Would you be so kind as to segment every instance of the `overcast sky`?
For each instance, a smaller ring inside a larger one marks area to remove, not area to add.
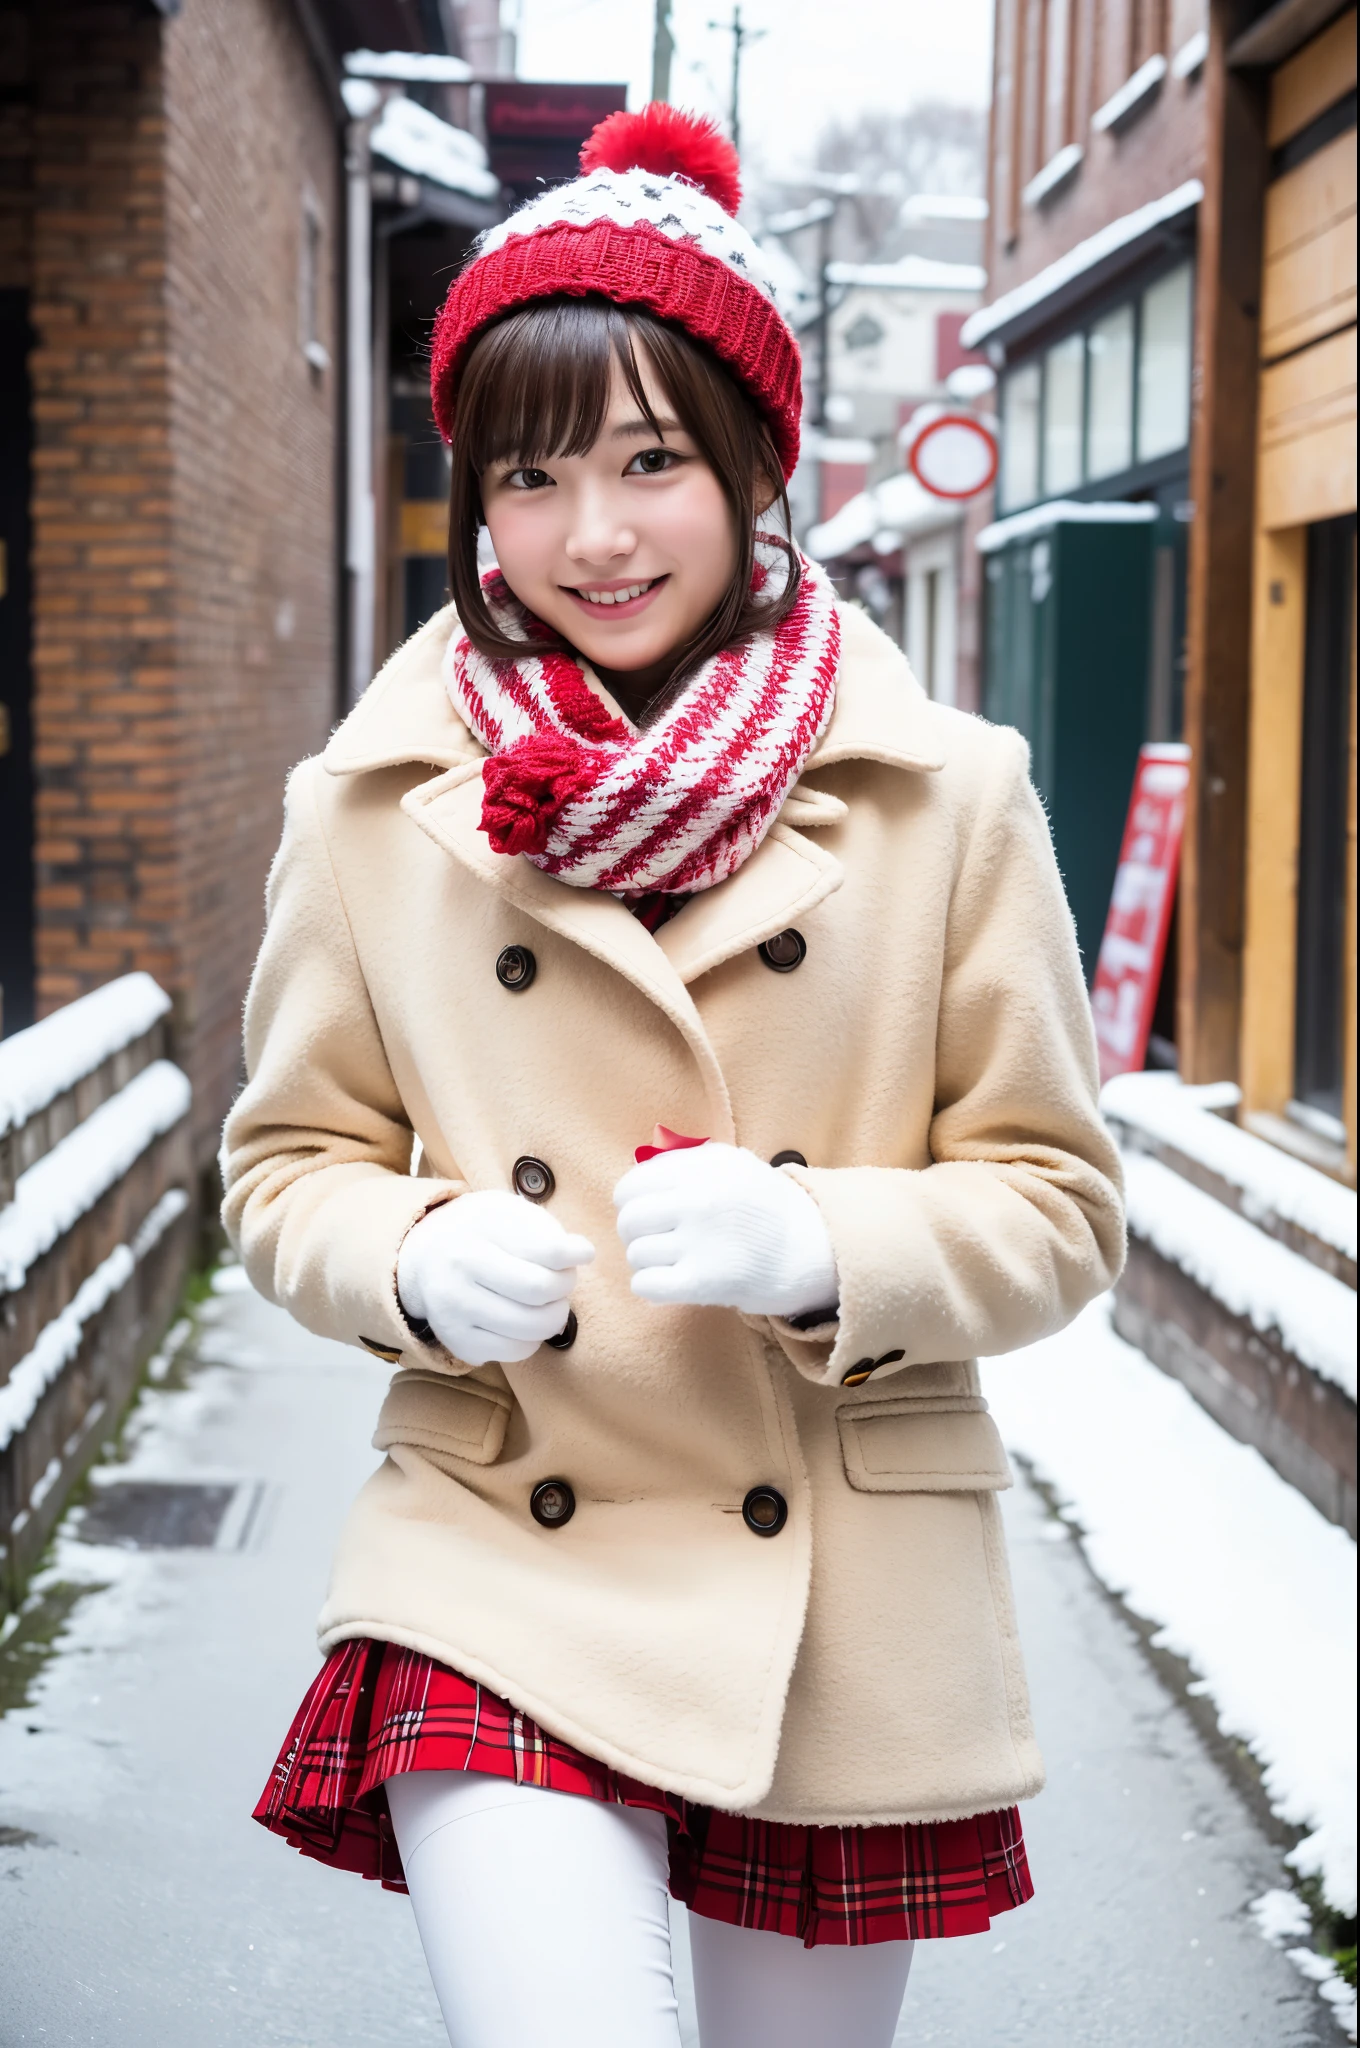
[[[800,167],[826,120],[871,106],[901,108],[926,97],[985,106],[990,84],[991,0],[784,0],[743,0],[743,22],[768,33],[747,47],[742,82],[743,149],[776,175]],[[630,107],[641,106],[650,95],[654,0],[520,0],[519,70],[528,79],[627,81]],[[709,28],[708,23],[731,18],[732,0],[673,0],[672,17],[677,46],[672,73],[672,101],[727,116],[732,36]]]

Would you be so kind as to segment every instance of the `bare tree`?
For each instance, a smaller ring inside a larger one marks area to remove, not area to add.
[[[903,203],[915,194],[979,197],[985,192],[986,113],[982,110],[931,99],[902,111],[867,110],[853,119],[833,121],[823,129],[813,149],[809,176],[779,182],[752,179],[753,213],[767,217],[804,204],[819,195],[818,177],[852,174],[872,188],[837,207],[834,257],[850,261],[889,261],[909,251],[971,261],[980,236],[976,228],[953,226],[926,227],[903,218]]]

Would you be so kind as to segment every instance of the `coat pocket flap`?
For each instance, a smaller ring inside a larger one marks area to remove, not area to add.
[[[374,1448],[384,1451],[397,1444],[449,1454],[477,1464],[490,1464],[500,1457],[512,1404],[510,1392],[491,1385],[408,1368],[395,1375],[384,1401],[373,1440]]]
[[[1013,1484],[1010,1466],[996,1425],[981,1396],[924,1397],[896,1396],[839,1408],[837,1416],[846,1475],[852,1487],[869,1492],[964,1491],[1000,1490]]]

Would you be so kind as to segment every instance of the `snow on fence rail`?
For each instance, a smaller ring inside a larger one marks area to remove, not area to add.
[[[167,1055],[170,999],[148,974],[125,976],[0,1044],[0,1610],[15,1598],[75,1480],[117,1420],[178,1296],[190,1242],[189,1080]]]

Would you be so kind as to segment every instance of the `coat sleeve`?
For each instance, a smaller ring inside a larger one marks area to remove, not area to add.
[[[1125,1251],[1119,1158],[1099,1112],[1096,1046],[1074,931],[1042,807],[1029,781],[1027,749],[1018,733],[988,732],[992,760],[955,878],[941,988],[930,1165],[922,1169],[864,1168],[795,1171],[819,1204],[833,1241],[841,1283],[839,1324],[803,1334],[772,1318],[773,1333],[806,1378],[835,1387],[873,1367],[873,1385],[913,1365],[1004,1353],[1058,1330],[1119,1275]]]
[[[227,1118],[221,1154],[225,1226],[255,1288],[317,1334],[364,1346],[387,1359],[464,1371],[438,1344],[420,1342],[402,1314],[396,1291],[396,1257],[405,1234],[424,1213],[465,1189],[461,1181],[411,1177],[412,1131],[392,1075],[331,864],[314,783],[321,764],[308,760],[289,779],[283,837],[268,882],[266,932],[248,993],[245,1015],[246,1086]]]

